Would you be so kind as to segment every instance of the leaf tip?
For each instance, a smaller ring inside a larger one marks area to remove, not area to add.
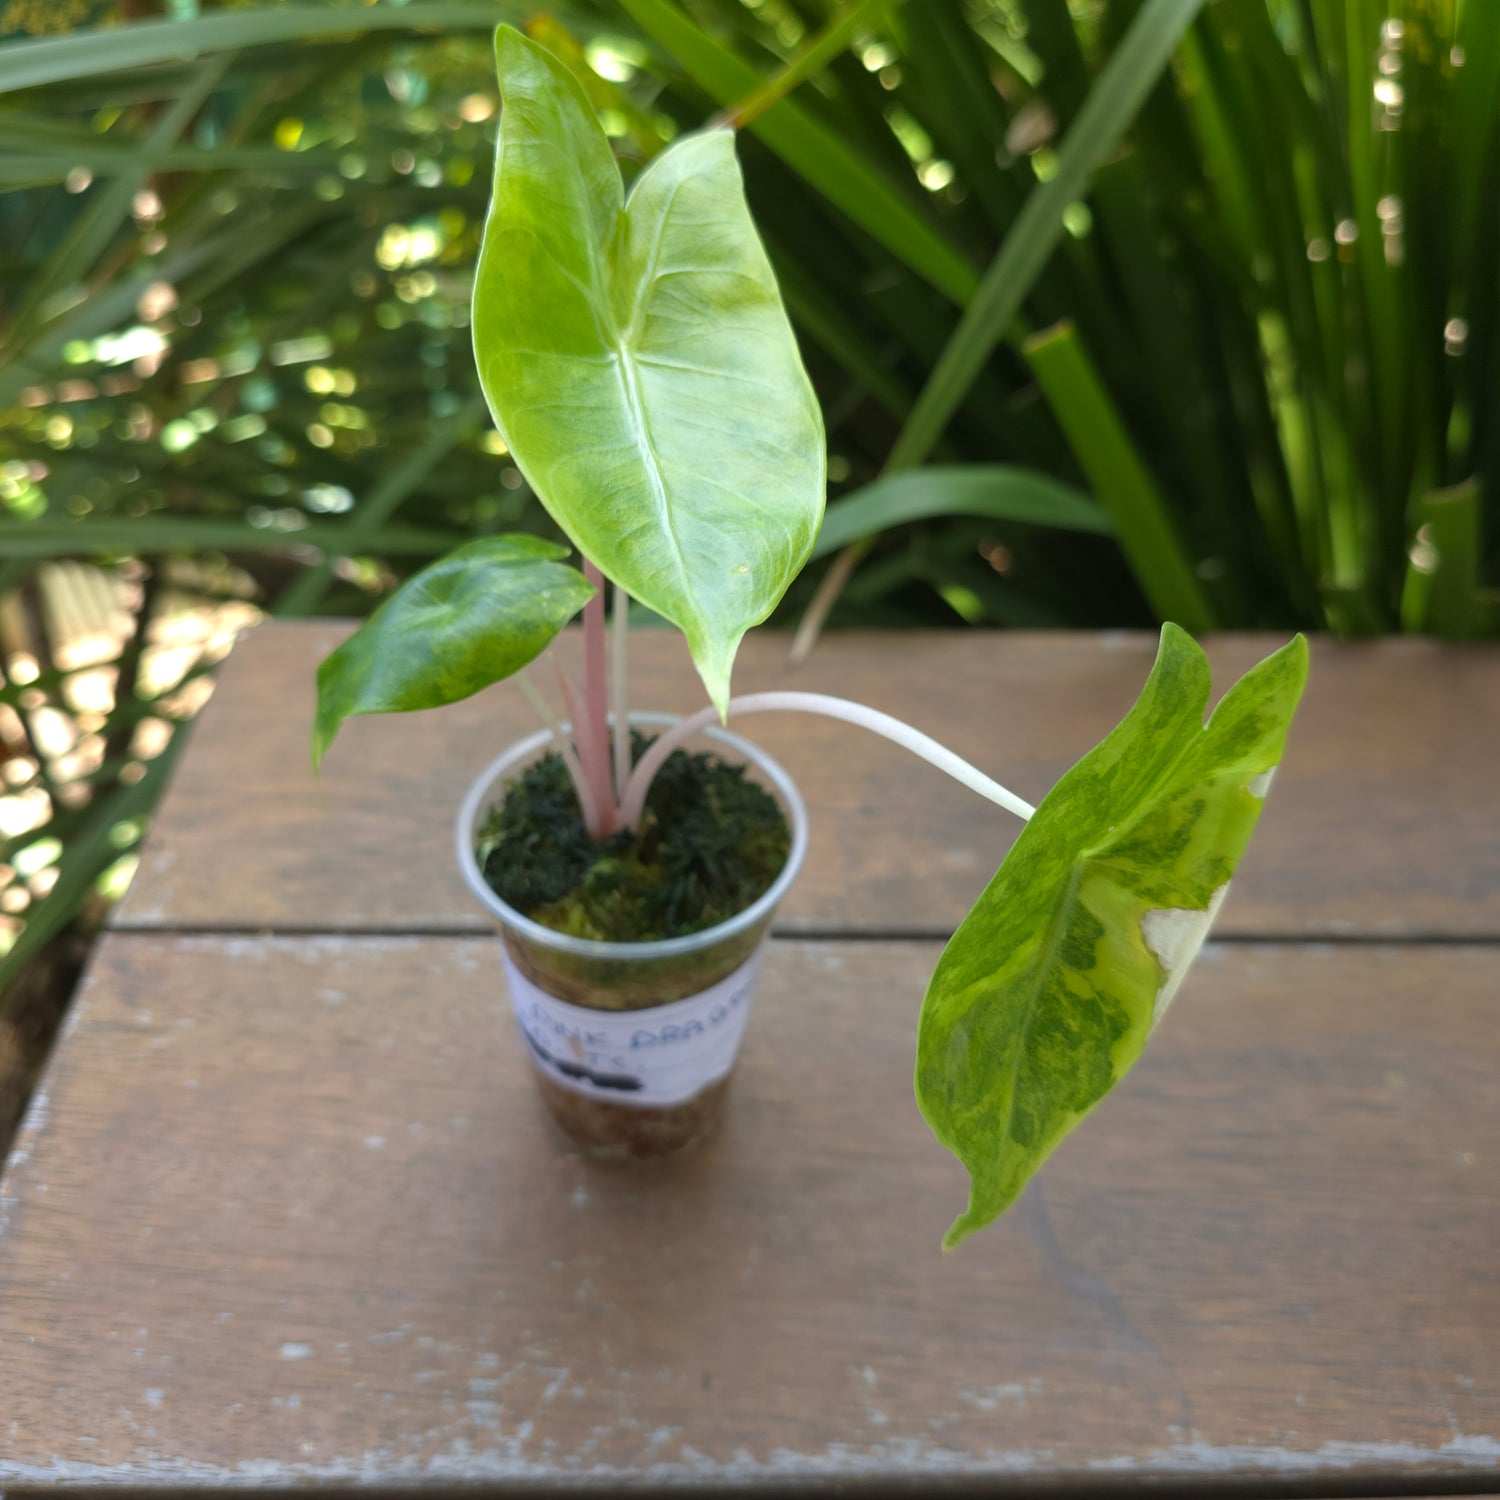
[[[342,720],[341,716],[329,715],[320,703],[315,719],[310,745],[312,769],[316,778],[319,774],[323,760],[335,740]]]
[[[707,640],[690,638],[689,643],[693,659],[711,703],[717,711],[721,725],[727,725],[733,662],[742,633],[727,640]]]
[[[497,57],[503,49],[512,46],[517,42],[525,43],[527,39],[519,29],[508,22],[501,22],[495,29],[492,37]]]
[[[562,69],[563,65],[546,46],[516,26],[503,22],[494,31],[494,51],[503,105],[508,85],[519,82],[524,90],[527,73],[539,87],[544,79],[536,73],[539,67],[545,76]]]
[[[1288,717],[1299,701],[1306,686],[1310,664],[1310,646],[1304,634],[1298,632],[1284,645],[1268,656],[1248,673],[1246,677],[1266,678],[1272,675],[1281,682],[1284,691],[1289,693],[1290,706]]]
[[[517,40],[523,40],[516,28],[508,23],[503,22],[495,28],[493,35],[493,53],[495,58],[497,74],[497,81],[503,85],[507,74],[507,57]]]
[[[348,711],[339,707],[336,692],[348,655],[347,639],[319,662],[316,675],[316,700],[310,748],[312,769],[315,777],[319,775],[323,759],[334,742]]]

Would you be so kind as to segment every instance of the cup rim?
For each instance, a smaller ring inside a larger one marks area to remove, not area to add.
[[[778,794],[791,827],[792,841],[784,866],[770,886],[749,907],[713,927],[679,937],[630,942],[580,938],[555,931],[527,917],[503,901],[485,881],[475,853],[474,836],[497,783],[514,768],[553,741],[553,731],[543,728],[515,743],[489,763],[470,786],[459,809],[454,833],[459,868],[471,892],[505,928],[539,946],[579,958],[636,961],[663,959],[695,953],[757,925],[771,915],[799,873],[806,856],[809,833],[806,807],[794,781],[779,763],[756,744],[717,726],[708,726],[699,733],[731,750],[762,772]],[[680,722],[676,715],[634,711],[627,716],[632,725],[666,728]],[[565,721],[561,727],[566,734],[572,726]]]

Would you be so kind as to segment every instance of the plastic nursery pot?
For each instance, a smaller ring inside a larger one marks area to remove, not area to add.
[[[476,856],[476,834],[509,781],[551,747],[552,735],[545,729],[516,744],[495,760],[470,787],[458,815],[456,844],[459,866],[471,891],[497,921],[512,1001],[543,1100],[566,1136],[586,1154],[603,1159],[642,1159],[682,1151],[710,1133],[720,1118],[757,981],[762,944],[776,909],[800,871],[808,841],[807,815],[801,797],[787,773],[757,746],[712,727],[702,734],[748,766],[778,797],[792,834],[786,863],[772,884],[753,904],[719,925],[685,936],[646,942],[612,942],[575,938],[538,924],[504,902],[485,881]],[[666,714],[631,714],[632,726],[661,729],[676,721]]]

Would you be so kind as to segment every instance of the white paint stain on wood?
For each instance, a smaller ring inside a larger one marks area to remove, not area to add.
[[[141,1483],[242,1488],[336,1480],[381,1486],[406,1480],[539,1481],[557,1477],[619,1479],[650,1486],[704,1477],[735,1484],[773,1477],[779,1480],[873,1476],[1043,1475],[1064,1469],[1150,1476],[1220,1476],[1241,1472],[1278,1474],[1284,1478],[1356,1470],[1392,1472],[1412,1481],[1445,1471],[1493,1468],[1500,1460],[1500,1439],[1459,1434],[1437,1447],[1390,1441],[1333,1441],[1305,1450],[1276,1445],[1215,1445],[1197,1438],[1138,1455],[1090,1459],[1052,1449],[992,1448],[967,1451],[908,1437],[890,1437],[866,1444],[836,1442],[810,1452],[781,1447],[760,1458],[741,1446],[723,1460],[684,1443],[670,1460],[651,1455],[681,1435],[681,1430],[625,1421],[598,1430],[568,1455],[549,1442],[545,1456],[525,1453],[534,1428],[525,1420],[509,1435],[493,1430],[499,1418],[487,1405],[458,1419],[468,1430],[485,1429],[489,1440],[477,1445],[447,1426],[426,1435],[441,1446],[419,1455],[406,1446],[387,1445],[345,1458],[293,1461],[266,1459],[219,1465],[159,1454],[140,1442],[132,1459],[113,1465],[54,1457],[40,1463],[0,1463],[0,1481],[12,1485]],[[639,1447],[639,1459],[609,1462],[593,1456],[627,1429]],[[141,1430],[124,1410],[120,1415],[133,1432]]]
[[[1029,1395],[1040,1389],[1040,1382],[1035,1380],[1029,1383],[1011,1382],[985,1387],[960,1386],[955,1389],[958,1399],[967,1405],[986,1414],[995,1413],[1006,1407],[1021,1410],[1025,1409]]]
[[[50,1124],[51,1112],[49,1093],[43,1088],[38,1088],[33,1094],[15,1138],[8,1160],[0,1160],[0,1238],[4,1235],[14,1209],[21,1199],[16,1190],[23,1172],[30,1162],[37,1143]],[[45,1193],[45,1183],[31,1185],[37,1194]],[[75,1012],[80,1009],[80,1000],[76,998],[72,1007]],[[75,1016],[70,1024],[77,1024]]]
[[[417,952],[422,949],[427,940],[414,936],[354,933],[327,933],[315,935],[227,935],[223,934],[177,935],[160,939],[162,944],[184,953],[205,953],[237,960],[263,961],[289,958],[310,966],[331,965],[347,969],[347,960],[352,957],[365,963],[376,962],[393,954]],[[339,993],[336,987],[330,987],[326,993]]]

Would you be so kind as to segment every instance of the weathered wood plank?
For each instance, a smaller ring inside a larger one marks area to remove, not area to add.
[[[441,712],[351,721],[328,760],[319,793],[308,764],[314,665],[347,628],[336,623],[262,625],[235,652],[150,838],[136,882],[116,920],[124,928],[480,931],[484,919],[461,886],[450,851],[452,816],[470,779],[506,744],[534,727],[519,693],[505,685]],[[1318,642],[1308,698],[1255,844],[1220,921],[1223,935],[1500,936],[1500,788],[1492,749],[1500,740],[1500,651],[1395,640],[1353,647]],[[784,671],[785,638],[762,633],[746,641],[736,682],[742,691],[784,683],[854,697],[913,720],[1033,800],[1114,723],[1139,689],[1155,646],[1150,636],[926,634],[831,636],[800,674]],[[1011,843],[1016,822],[893,747],[848,726],[797,714],[748,719],[744,726],[798,777],[815,825],[809,863],[781,918],[786,931],[945,934],[957,924]],[[698,706],[702,696],[675,636],[637,632],[633,701],[674,712]],[[1223,638],[1210,646],[1219,682],[1243,670],[1273,644],[1264,638]]]
[[[935,944],[783,942],[773,949],[724,1132],[696,1155],[646,1171],[591,1168],[559,1143],[537,1109],[508,1019],[495,947],[487,938],[259,937],[106,936],[4,1188],[0,1245],[0,1488],[87,1481],[169,1485],[569,1481],[600,1492],[633,1482],[930,1484],[940,1478],[1171,1479],[1288,1485],[1493,1484],[1500,1475],[1500,1061],[1492,948],[1223,945],[1210,950],[1151,1053],[1102,1112],[1066,1144],[1017,1212],[946,1259],[937,1240],[963,1195],[962,1171],[932,1143],[910,1097],[914,1015]]]

